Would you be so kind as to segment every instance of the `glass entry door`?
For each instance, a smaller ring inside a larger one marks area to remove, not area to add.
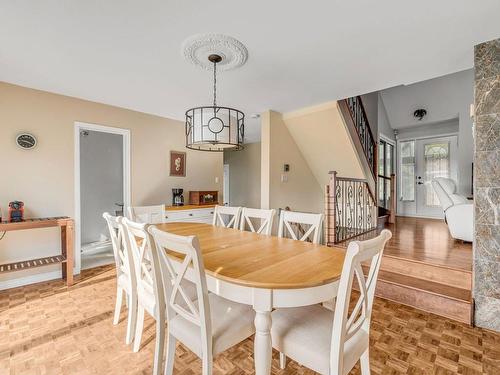
[[[436,194],[431,183],[432,179],[439,177],[453,178],[457,182],[457,136],[443,137],[403,141],[399,143],[399,179],[400,214],[404,215],[443,218],[444,214]]]
[[[457,136],[448,137],[418,140],[416,144],[417,146],[416,191],[417,199],[416,212],[418,216],[443,217],[443,212],[437,196],[431,184],[432,179],[439,177],[444,177],[451,178],[457,181]]]

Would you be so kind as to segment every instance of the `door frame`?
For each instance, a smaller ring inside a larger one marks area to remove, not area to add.
[[[385,144],[389,144],[393,147],[392,164],[392,171],[397,177],[398,169],[398,149],[397,140],[391,139],[384,135],[380,133],[377,148],[377,152],[380,152],[380,141],[387,143]],[[376,195],[377,207],[379,203],[379,190],[381,187],[378,182],[379,176],[379,155],[377,155],[377,190]],[[398,199],[396,199],[396,214],[398,211]],[[397,196],[397,185],[395,193]],[[385,161],[385,154],[384,159]]]
[[[230,173],[230,165],[226,163],[227,164],[223,164],[223,205],[227,205],[230,206],[230,177],[229,179]]]
[[[402,212],[403,205],[400,202],[400,188],[401,174],[399,161],[400,159],[400,143],[406,141],[416,141],[420,140],[440,138],[456,136],[457,138],[457,145],[459,140],[459,132],[452,132],[448,133],[441,133],[429,136],[405,137],[397,138],[396,143],[396,152],[397,156],[396,173],[397,182],[396,186],[397,202],[397,216],[425,218],[438,219],[435,217],[418,215],[415,210],[414,214],[410,213],[406,213]],[[459,171],[460,165],[458,163],[457,167],[457,185],[459,182],[458,180],[460,175]],[[417,152],[415,147],[415,158],[417,158],[416,152]],[[416,190],[415,192],[415,200],[416,198]]]
[[[124,213],[131,203],[131,190],[130,186],[131,182],[130,164],[130,130],[126,129],[82,122],[75,122],[74,125],[74,209],[75,235],[74,258],[75,262],[74,269],[74,274],[79,274],[81,270],[81,198],[80,185],[81,181],[80,176],[80,131],[87,130],[113,134],[123,135],[123,181]]]

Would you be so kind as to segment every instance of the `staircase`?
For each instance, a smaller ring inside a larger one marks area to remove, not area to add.
[[[390,228],[396,221],[395,215],[396,199],[395,189],[396,183],[394,174],[390,177],[391,201],[389,210],[377,207],[376,190],[377,178],[377,144],[373,135],[360,97],[353,97],[338,102],[338,107],[359,159],[365,178],[354,178],[341,176],[336,172],[330,172],[329,182],[325,189],[325,232],[327,245],[346,247],[351,240],[364,240],[376,237],[385,226]],[[447,267],[389,255],[383,255],[376,292],[377,296],[439,315],[466,323],[472,324],[473,304],[471,292],[472,282],[472,272],[462,269]],[[398,246],[397,239],[393,237],[386,247]]]

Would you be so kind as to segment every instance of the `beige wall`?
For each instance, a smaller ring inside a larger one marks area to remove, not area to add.
[[[329,183],[330,171],[337,171],[339,176],[353,178],[365,178],[360,162],[339,109],[336,101],[284,114],[283,119],[292,137],[315,177],[319,185],[323,187]]]
[[[0,206],[5,214],[8,202],[17,199],[25,202],[27,216],[39,216],[74,215],[74,121],[131,129],[131,187],[132,205],[167,203],[171,203],[171,188],[176,187],[188,190],[222,190],[222,170],[223,156],[219,153],[204,153],[185,149],[184,126],[182,122],[110,106],[7,84],[0,82]],[[9,232],[0,243],[0,262],[4,263],[33,256],[41,257],[56,253],[58,248],[57,231],[46,229],[35,232]],[[169,177],[169,150],[187,151],[187,177]],[[22,131],[32,132],[38,139],[38,146],[33,150],[21,150],[15,144],[15,136]],[[27,275],[23,272],[8,274],[9,279]],[[215,177],[219,178],[219,183],[215,183]],[[48,267],[40,270],[50,271]],[[0,282],[6,278],[3,274]]]
[[[224,153],[224,164],[229,164],[229,199],[230,205],[235,206],[260,208],[261,198],[260,190],[261,166],[261,143],[245,144],[243,151],[229,151]]]
[[[262,115],[262,126],[261,135],[262,139],[261,162],[261,191],[262,197],[261,202],[263,208],[284,208],[288,205],[292,210],[323,213],[324,207],[324,196],[323,189],[319,184],[287,128],[280,113],[272,111],[268,111]],[[290,170],[287,174],[288,182],[281,182],[284,164],[290,164]]]

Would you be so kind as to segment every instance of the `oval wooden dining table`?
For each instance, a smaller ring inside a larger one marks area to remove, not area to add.
[[[330,300],[336,296],[344,259],[345,249],[326,246],[227,228],[213,226],[208,224],[179,222],[155,225],[161,230],[184,236],[195,235],[199,239],[207,280],[207,286],[209,291],[229,300],[253,306],[255,313],[255,332],[254,349],[255,371],[257,375],[266,375],[271,373],[272,345],[270,332],[272,323],[271,315],[272,309],[311,305]]]

